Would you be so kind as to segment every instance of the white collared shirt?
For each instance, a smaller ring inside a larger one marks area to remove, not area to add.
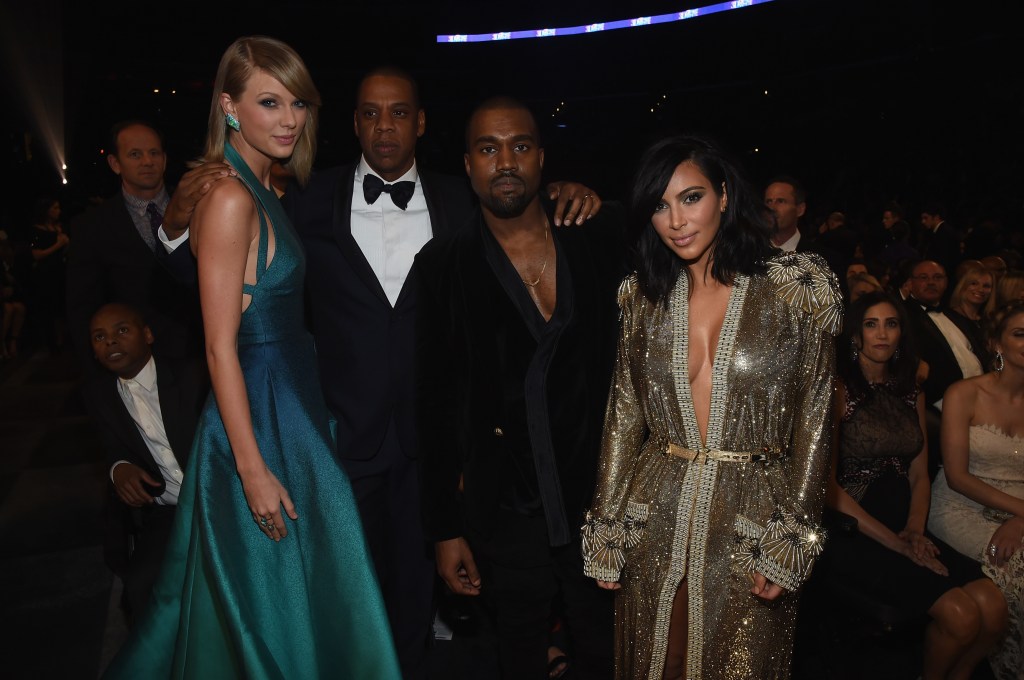
[[[352,235],[374,272],[392,306],[396,303],[412,265],[415,256],[432,237],[430,218],[415,162],[412,168],[396,181],[413,181],[417,185],[405,211],[395,206],[389,195],[383,192],[371,206],[366,202],[363,192],[363,178],[368,174],[374,174],[363,156],[356,170],[354,178],[350,222]]]
[[[801,233],[798,228],[792,236],[783,243],[777,246],[780,249],[785,252],[794,252],[801,238]]]
[[[166,483],[166,491],[156,499],[156,503],[162,505],[176,505],[183,474],[182,470],[170,446],[165,429],[160,406],[155,362],[152,356],[143,369],[132,379],[118,379],[117,386],[120,397],[159,468]],[[113,469],[118,465],[130,461],[117,461],[110,469],[112,482]]]

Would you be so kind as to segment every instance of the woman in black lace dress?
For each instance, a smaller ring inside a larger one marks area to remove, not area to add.
[[[906,320],[902,305],[886,293],[870,293],[861,297],[849,310],[837,360],[841,379],[836,389],[838,448],[827,504],[857,520],[857,533],[834,532],[827,550],[832,553],[827,565],[843,578],[893,606],[931,617],[926,631],[922,678],[966,678],[1002,635],[1006,625],[1006,604],[999,590],[974,563],[925,532],[930,496],[925,436],[923,396],[914,382],[918,362],[906,330]]]

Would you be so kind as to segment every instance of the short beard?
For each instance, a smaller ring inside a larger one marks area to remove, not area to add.
[[[480,197],[481,204],[490,212],[498,218],[507,219],[515,218],[521,216],[532,201],[535,196],[524,193],[516,196],[511,196],[498,198],[491,194]]]

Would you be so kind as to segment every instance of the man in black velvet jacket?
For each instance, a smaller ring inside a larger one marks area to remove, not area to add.
[[[547,208],[538,194],[543,158],[535,119],[523,105],[505,97],[484,102],[471,117],[467,132],[466,169],[482,207],[469,228],[431,242],[418,254],[413,271],[418,283],[417,328],[417,398],[425,521],[435,549],[439,574],[456,594],[483,595],[483,602],[495,620],[503,678],[544,677],[552,599],[561,594],[575,656],[573,664],[582,677],[611,677],[612,600],[583,576],[578,531],[593,489],[602,423],[614,359],[617,325],[616,289],[623,275],[621,225],[608,206],[584,228],[553,230]]]

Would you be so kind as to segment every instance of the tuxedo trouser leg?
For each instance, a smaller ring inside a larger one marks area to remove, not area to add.
[[[433,614],[434,560],[423,533],[420,509],[420,493],[416,461],[406,457],[401,448],[393,420],[377,456],[367,461],[343,460],[358,505],[365,534],[385,603],[403,676],[407,680],[426,678]]]

